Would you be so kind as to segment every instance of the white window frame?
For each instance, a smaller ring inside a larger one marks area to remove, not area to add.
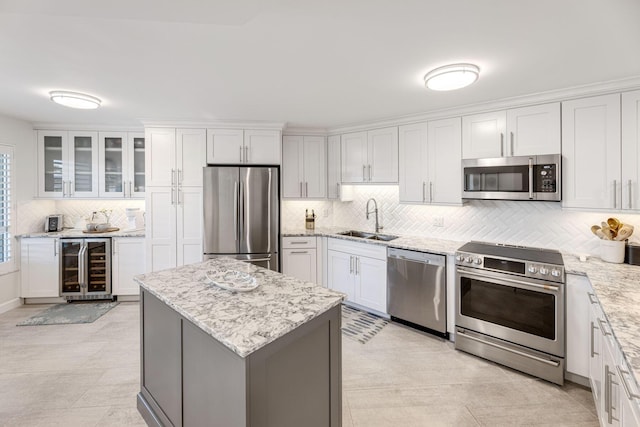
[[[0,235],[7,232],[9,235],[9,243],[10,247],[8,260],[0,263],[0,276],[17,270],[16,266],[17,250],[17,244],[15,236],[16,230],[15,188],[15,183],[14,179],[15,175],[15,160],[14,147],[0,144],[0,155],[8,155],[9,157],[8,190],[9,200],[9,210],[8,214],[9,218],[9,227],[5,230],[0,226]]]

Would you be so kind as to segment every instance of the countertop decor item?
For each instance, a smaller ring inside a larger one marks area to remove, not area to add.
[[[247,273],[233,270],[210,270],[205,273],[206,279],[211,283],[223,289],[231,291],[242,292],[246,292],[251,291],[257,288],[259,284],[254,277]]]
[[[633,234],[634,228],[632,225],[624,224],[617,218],[612,217],[603,222],[599,225],[592,225],[591,232],[601,239],[600,246],[600,256],[603,261],[614,263],[624,263],[625,255],[626,240]]]

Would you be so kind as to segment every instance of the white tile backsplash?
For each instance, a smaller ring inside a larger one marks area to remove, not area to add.
[[[99,213],[100,209],[112,209],[112,214],[109,222],[114,226],[122,229],[127,228],[128,224],[125,212],[126,208],[140,208],[136,222],[138,227],[144,227],[144,220],[145,200],[139,200],[57,200],[42,200],[38,199],[18,203],[17,210],[17,234],[29,233],[43,230],[45,217],[50,214],[63,214],[65,219],[64,227],[73,227],[78,218],[91,216],[92,212],[98,212],[96,217],[102,223],[105,218]]]
[[[284,201],[282,208],[283,228],[300,228],[304,226],[304,209],[315,209],[317,226],[341,226],[373,232],[375,222],[373,218],[365,220],[365,208],[367,200],[371,197],[375,198],[379,208],[380,224],[384,226],[383,233],[412,235],[463,241],[476,240],[559,249],[571,252],[597,255],[599,240],[590,232],[590,227],[612,216],[619,218],[622,222],[634,225],[638,230],[630,240],[640,243],[640,215],[615,212],[586,212],[562,209],[560,202],[480,201],[472,201],[460,207],[398,204],[398,186],[363,186],[354,186],[354,198],[353,202],[303,201]],[[442,219],[443,226],[433,225],[436,219]],[[321,215],[326,210],[327,217]]]

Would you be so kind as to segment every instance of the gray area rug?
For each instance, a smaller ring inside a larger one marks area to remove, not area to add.
[[[72,303],[64,303],[53,306],[17,324],[17,326],[50,325],[67,324],[92,323],[117,305],[119,302],[76,302]]]
[[[349,306],[343,305],[342,308],[342,335],[349,338],[364,344],[372,338],[390,322],[385,319],[370,313],[359,310]]]

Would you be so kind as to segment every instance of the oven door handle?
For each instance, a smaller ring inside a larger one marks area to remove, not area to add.
[[[561,364],[557,361],[551,360],[546,359],[511,348],[495,343],[478,338],[477,338],[465,333],[464,331],[458,330],[456,333],[465,337],[466,338],[506,351],[517,354],[521,356],[526,357],[551,366],[557,367]]]
[[[482,279],[496,279],[502,282],[507,283],[515,284],[532,288],[539,289],[547,290],[555,292],[559,292],[559,287],[554,285],[547,284],[543,285],[522,281],[500,277],[496,277],[496,276],[487,272],[480,274],[462,267],[458,267],[457,272],[462,274],[466,276],[476,277]]]

